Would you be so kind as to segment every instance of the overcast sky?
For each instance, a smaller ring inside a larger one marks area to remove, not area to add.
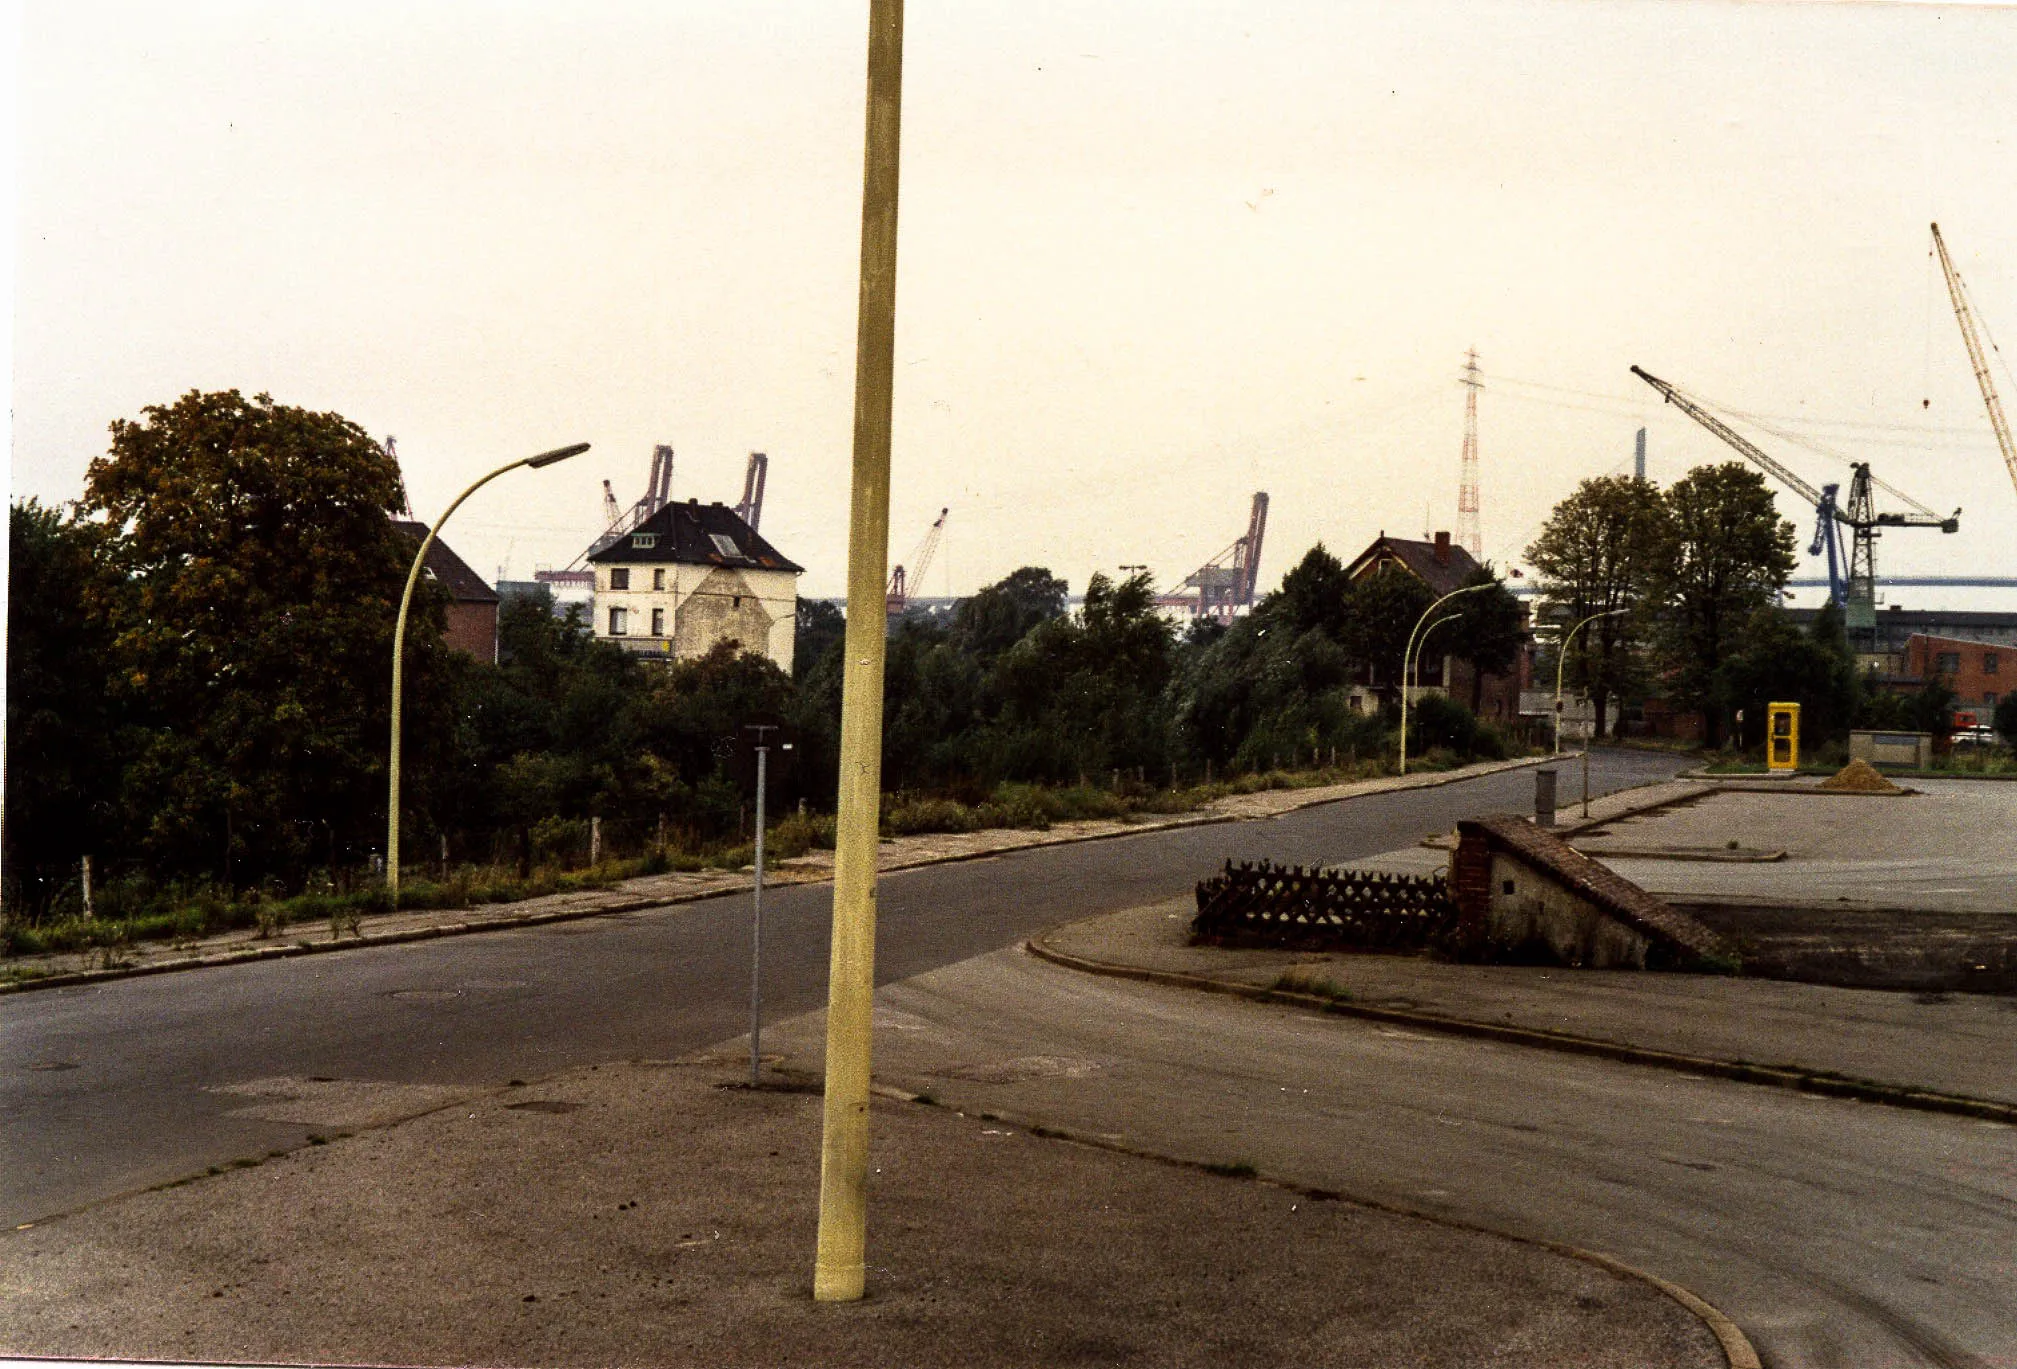
[[[1963,532],[1888,534],[1879,570],[2017,575],[2017,495],[2000,464],[1928,246],[1938,219],[1990,329],[2017,338],[2017,10],[1685,3],[911,3],[907,30],[892,559],[905,560],[941,505],[953,511],[925,593],[960,592],[1032,562],[1069,577],[1143,561],[1167,584],[1234,540],[1254,489],[1272,494],[1263,586],[1318,538],[1347,555],[1379,532],[1454,526],[1467,347],[1480,353],[1484,548],[1505,565],[1580,477],[1626,469],[1642,421],[1661,481],[1728,452],[1627,374],[1631,364],[1833,449],[1943,512],[1964,505]],[[654,442],[677,448],[675,495],[734,501],[750,449],[772,457],[763,532],[807,569],[802,593],[842,591],[867,17],[865,3],[66,4],[29,3],[19,48],[12,490],[71,500],[111,421],[196,388],[260,391],[396,436],[417,514],[431,519],[467,480],[513,456],[587,439],[589,456],[496,483],[455,516],[447,537],[486,577],[566,564],[599,528],[602,478],[628,503],[641,493]],[[1759,433],[1760,442],[1817,481],[1843,473],[1842,461]],[[1805,543],[1813,514],[1781,496]]]

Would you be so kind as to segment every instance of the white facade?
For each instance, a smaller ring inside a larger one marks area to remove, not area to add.
[[[592,617],[595,636],[643,656],[690,660],[705,655],[722,641],[735,640],[744,650],[765,656],[787,673],[792,669],[797,601],[797,572],[659,561],[597,564]]]

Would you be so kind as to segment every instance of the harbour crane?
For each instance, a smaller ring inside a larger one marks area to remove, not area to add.
[[[1850,491],[1846,508],[1838,503],[1839,486],[1831,483],[1819,489],[1766,453],[1684,392],[1635,365],[1630,371],[1706,429],[1810,503],[1816,509],[1817,525],[1809,555],[1828,551],[1830,598],[1843,609],[1846,626],[1853,632],[1869,633],[1875,629],[1875,541],[1882,527],[1935,527],[1946,533],[1957,532],[1959,509],[1944,519],[1908,496],[1901,496],[1917,510],[1910,513],[1877,513],[1871,491],[1873,480],[1868,463],[1852,461]],[[1838,567],[1837,523],[1849,527],[1851,534],[1846,576]]]
[[[922,588],[925,574],[937,550],[949,510],[944,507],[908,561],[909,571],[904,562],[895,565],[886,594],[886,612],[894,615],[904,612],[913,591]]]
[[[757,531],[760,521],[768,463],[766,453],[753,451],[749,456],[742,499],[736,504],[734,512],[749,525],[752,532]]]
[[[1193,617],[1229,620],[1240,611],[1252,608],[1258,581],[1258,570],[1269,506],[1269,495],[1258,491],[1252,496],[1247,533],[1184,579],[1180,589],[1195,590],[1195,596],[1179,592],[1158,597],[1158,605],[1189,610]]]
[[[1971,366],[1980,389],[1997,442],[2014,486],[2017,486],[2017,447],[1994,384],[1981,336],[1984,332],[1968,298],[1960,276],[1953,264],[1937,223],[1931,225],[1932,238],[1943,272]]]

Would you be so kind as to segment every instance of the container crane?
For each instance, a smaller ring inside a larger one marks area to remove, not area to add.
[[[765,453],[752,451],[749,456],[742,499],[735,506],[735,513],[745,521],[753,532],[758,530],[767,475],[768,459]]]
[[[1635,365],[1630,371],[1713,434],[1814,506],[1818,520],[1810,556],[1827,549],[1831,599],[1843,608],[1846,626],[1853,632],[1872,632],[1875,627],[1875,541],[1881,527],[1935,527],[1946,533],[1957,532],[1959,510],[1944,519],[1908,496],[1900,496],[1917,508],[1913,513],[1877,513],[1871,491],[1873,480],[1868,463],[1853,462],[1848,507],[1838,506],[1839,485],[1831,484],[1818,489],[1751,442],[1694,399]],[[1836,526],[1845,524],[1852,532],[1846,577],[1838,570]]]
[[[886,613],[899,614],[905,610],[914,588],[921,589],[925,574],[937,550],[949,509],[943,508],[910,558],[908,574],[905,563],[895,565],[886,594]]]
[[[1258,570],[1269,506],[1269,495],[1258,491],[1252,497],[1247,533],[1183,580],[1181,588],[1195,590],[1195,597],[1179,593],[1159,597],[1157,603],[1164,606],[1189,609],[1193,617],[1230,620],[1240,611],[1251,608],[1258,582]]]
[[[1932,239],[1940,262],[1963,339],[1999,447],[2014,486],[2017,486],[2017,447],[1994,385],[1981,337],[1982,329],[1967,296],[1960,276],[1953,264],[1938,226],[1935,222],[1931,227]]]

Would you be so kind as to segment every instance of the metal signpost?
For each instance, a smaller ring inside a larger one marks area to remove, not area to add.
[[[769,745],[766,735],[782,730],[778,724],[748,724],[742,729],[755,737],[756,786],[751,982],[750,999],[750,1085],[755,1088],[759,1083],[762,1000],[761,962],[763,921],[762,908],[765,868],[764,845],[765,835]],[[790,749],[790,742],[782,742],[782,749]]]

